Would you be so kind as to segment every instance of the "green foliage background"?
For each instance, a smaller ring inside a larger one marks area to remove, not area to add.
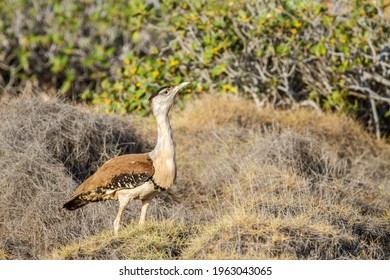
[[[147,97],[161,85],[192,81],[192,86],[186,90],[185,99],[202,92],[214,92],[244,95],[258,104],[270,102],[276,107],[290,107],[303,102],[319,109],[334,110],[356,115],[368,124],[376,122],[376,129],[389,130],[390,74],[390,25],[383,15],[381,1],[285,1],[268,0],[230,1],[180,1],[176,0],[154,1],[103,1],[91,0],[73,1],[39,0],[0,1],[0,85],[6,89],[31,83],[37,87],[50,88],[77,99],[91,101],[107,112],[113,111],[123,113],[138,111],[144,115],[148,113]]]

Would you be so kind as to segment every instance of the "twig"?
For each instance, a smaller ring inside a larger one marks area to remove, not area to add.
[[[12,89],[11,88],[14,84],[16,76],[17,70],[15,67],[12,67],[9,72],[10,74],[9,80],[6,86],[5,87],[6,90]]]
[[[378,95],[376,92],[369,88],[355,85],[354,86],[350,86],[348,87],[349,89],[361,91],[366,92],[369,94],[370,104],[371,104],[372,112],[374,120],[374,125],[376,133],[377,140],[379,141],[381,137],[381,133],[380,128],[378,113],[377,112],[375,100],[384,101],[389,103],[390,105],[390,99]]]
[[[369,88],[365,87],[363,87],[355,85],[350,85],[352,86],[348,86],[348,89],[353,90],[364,92],[366,92],[370,95],[369,98],[374,100],[386,102],[390,104],[390,98],[383,97],[377,94],[376,92]]]
[[[375,102],[373,98],[370,98],[370,102],[372,110],[374,120],[374,124],[376,133],[377,140],[379,141],[381,138],[381,133],[380,128],[378,115]]]
[[[231,21],[233,25],[233,29],[239,38],[241,39],[244,46],[243,50],[244,49],[245,50],[247,45],[246,41],[247,41],[246,39],[239,29],[235,20],[233,18]]]
[[[257,95],[254,91],[253,89],[249,88],[249,87],[244,85],[243,87],[244,91],[249,92],[251,94],[254,101],[257,107],[261,107],[262,104],[261,103],[258,96]]]
[[[294,94],[291,89],[285,86],[286,87],[281,86],[277,86],[277,89],[283,91],[294,104],[298,103],[297,102],[293,96]]]
[[[368,38],[367,42],[370,48],[374,59],[373,62],[376,63],[378,59],[377,54],[371,40],[369,39]]]
[[[320,107],[312,100],[305,100],[301,102],[297,105],[300,107],[306,107],[304,106],[312,107],[316,112],[321,113],[322,113],[322,111]]]
[[[261,81],[265,82],[269,80],[265,75],[262,70],[259,64],[255,63],[255,65],[254,65],[258,72],[260,76],[261,80]]]
[[[363,79],[373,79],[377,82],[382,84],[383,85],[390,87],[390,80],[388,80],[380,75],[375,73],[373,74],[372,74],[368,72],[364,71],[363,74]]]
[[[376,61],[376,63],[384,67],[390,68],[390,64],[383,61]],[[376,59],[372,56],[364,53],[361,53],[361,54],[363,57],[371,60],[373,61]],[[356,51],[358,51],[358,49],[353,50]]]

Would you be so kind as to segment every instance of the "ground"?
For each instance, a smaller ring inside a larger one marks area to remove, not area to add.
[[[384,259],[390,258],[390,147],[385,140],[377,141],[355,121],[345,116],[316,112],[306,108],[283,111],[257,107],[249,101],[236,97],[224,97],[210,95],[190,101],[182,111],[176,105],[170,115],[177,152],[178,171],[176,184],[152,202],[146,225],[138,225],[141,203],[133,202],[124,213],[123,226],[118,236],[113,236],[112,225],[118,207],[115,202],[93,203],[71,213],[63,209],[62,205],[77,186],[107,159],[123,153],[148,151],[153,147],[156,135],[154,118],[97,115],[87,108],[82,108],[59,101],[43,101],[38,98],[12,99],[0,107],[0,169],[3,173],[0,183],[1,228],[0,258],[9,259]]]

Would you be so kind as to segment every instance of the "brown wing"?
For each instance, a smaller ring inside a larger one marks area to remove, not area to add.
[[[153,163],[148,154],[130,154],[114,158],[108,161],[102,166],[89,178],[75,190],[68,202],[64,204],[64,208],[71,210],[76,209],[88,203],[88,202],[105,200],[112,198],[115,191],[122,189],[136,188],[150,179],[154,173]]]

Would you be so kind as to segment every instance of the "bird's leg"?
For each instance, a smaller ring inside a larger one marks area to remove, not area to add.
[[[144,200],[142,200],[142,206],[140,219],[139,224],[144,224],[146,217],[146,215],[147,209],[150,203],[150,200],[148,199]]]
[[[117,234],[120,226],[120,222],[123,212],[124,209],[132,199],[132,197],[130,196],[123,195],[119,195],[118,198],[119,203],[119,207],[117,215],[115,220],[114,221],[114,232],[116,236]]]

